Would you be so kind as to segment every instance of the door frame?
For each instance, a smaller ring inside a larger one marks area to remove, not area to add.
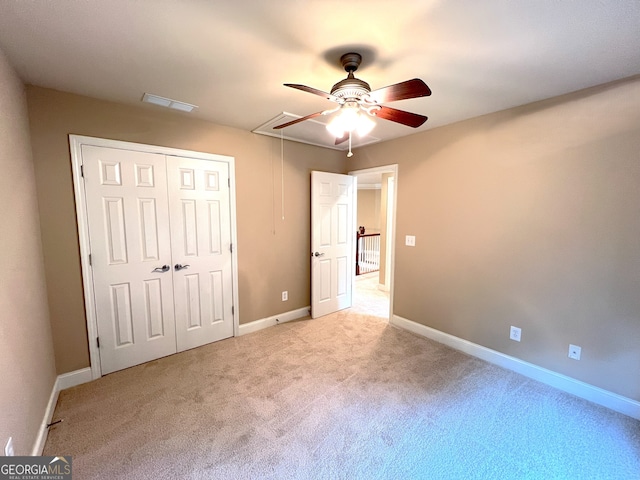
[[[391,254],[389,260],[389,276],[390,280],[389,291],[389,312],[387,321],[391,322],[393,317],[394,293],[395,249],[396,239],[397,203],[399,185],[398,178],[398,164],[392,164],[359,170],[349,171],[348,174],[356,177],[361,174],[379,173],[381,174],[388,173],[393,174],[394,180],[394,189],[392,197],[393,204],[392,209],[391,236],[387,240],[387,244]],[[353,274],[353,283],[355,286],[355,268]],[[386,215],[389,216],[389,211]]]
[[[96,340],[98,336],[97,318],[95,310],[95,294],[93,286],[93,273],[90,263],[90,247],[87,211],[84,184],[82,177],[82,145],[86,145],[166,155],[171,156],[223,162],[227,163],[229,167],[230,189],[230,210],[232,254],[232,294],[234,310],[233,319],[233,336],[239,336],[238,255],[237,240],[235,157],[180,149],[70,134],[69,139],[72,167],[72,171],[82,275],[82,281],[84,292],[84,300],[91,373],[93,380],[101,377],[100,353]]]

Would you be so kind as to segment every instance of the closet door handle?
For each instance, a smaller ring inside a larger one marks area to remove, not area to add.
[[[177,271],[188,268],[191,265],[185,264],[187,265],[177,264],[174,267],[176,271]]]
[[[161,267],[157,267],[151,271],[153,272],[151,273],[160,272],[158,273],[163,273],[169,271],[171,267],[169,266],[171,265],[164,265]]]

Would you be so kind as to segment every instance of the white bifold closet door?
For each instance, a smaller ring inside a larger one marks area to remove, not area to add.
[[[82,154],[94,290],[94,303],[98,328],[101,371],[105,374],[228,337],[233,336],[230,200],[228,163],[176,157],[111,148],[82,145]]]
[[[167,163],[173,271],[173,283],[175,307],[177,350],[181,351],[233,336],[231,281],[232,274],[229,177],[228,163],[173,157],[167,157]]]

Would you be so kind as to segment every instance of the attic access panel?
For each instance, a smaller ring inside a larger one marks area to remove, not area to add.
[[[332,149],[345,151],[349,149],[348,141],[338,145],[334,145],[335,139],[326,129],[327,120],[331,117],[326,117],[322,116],[292,125],[281,130],[274,130],[273,127],[287,122],[301,118],[301,116],[285,112],[283,112],[267,122],[252,130],[253,133],[280,138],[282,133],[282,138],[289,140]],[[361,138],[355,133],[352,138],[352,149],[381,141],[380,139],[369,134]]]

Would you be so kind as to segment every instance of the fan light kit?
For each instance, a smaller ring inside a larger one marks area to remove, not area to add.
[[[346,102],[340,109],[339,113],[327,125],[327,129],[335,138],[342,138],[346,133],[351,133],[355,130],[360,137],[367,135],[375,126],[375,122],[369,118],[368,114],[359,112],[359,105],[355,102]]]
[[[336,138],[335,145],[349,140],[349,148],[348,157],[352,157],[351,146],[351,136],[354,131],[361,137],[369,133],[376,124],[371,117],[375,116],[414,128],[418,127],[426,122],[427,117],[422,115],[395,109],[381,105],[382,103],[414,98],[431,95],[431,90],[423,81],[417,78],[385,87],[372,91],[368,83],[355,77],[353,73],[357,70],[362,60],[361,54],[355,53],[346,53],[340,59],[342,65],[347,73],[347,78],[335,84],[329,93],[308,86],[297,84],[283,84],[286,86],[321,96],[340,105],[336,108],[314,113],[272,128],[281,129],[321,115],[337,114],[327,125],[327,130]]]

